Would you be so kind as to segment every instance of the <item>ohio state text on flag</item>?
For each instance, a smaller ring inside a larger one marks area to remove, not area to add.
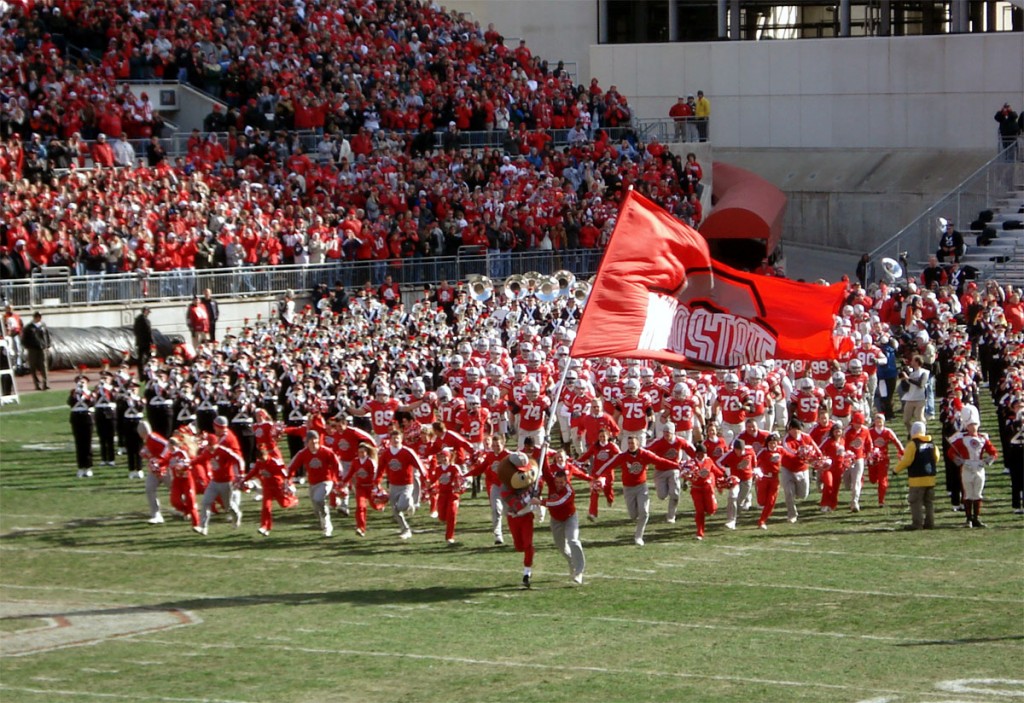
[[[571,352],[572,357],[652,358],[672,364],[728,368],[769,359],[836,359],[840,343],[833,337],[834,319],[843,301],[845,285],[819,286],[741,272],[711,260],[705,239],[647,199],[631,192],[625,201],[586,306]]]

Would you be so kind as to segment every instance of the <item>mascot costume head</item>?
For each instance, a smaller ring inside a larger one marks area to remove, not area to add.
[[[518,492],[531,489],[536,483],[539,476],[539,469],[537,463],[527,454],[520,452],[513,452],[498,464],[496,472],[504,488],[509,491]]]

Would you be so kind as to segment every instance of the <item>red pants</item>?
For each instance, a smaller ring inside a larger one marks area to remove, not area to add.
[[[779,485],[779,480],[777,476],[771,477],[766,476],[757,480],[756,486],[758,503],[762,508],[759,524],[766,524],[774,509],[778,495]]]
[[[459,494],[448,491],[438,493],[437,506],[439,520],[444,521],[446,525],[445,538],[447,540],[454,539],[457,518],[459,507]]]
[[[716,513],[718,507],[713,486],[707,484],[702,485],[692,485],[690,491],[696,512],[695,517],[697,532],[697,536],[703,537],[705,533],[705,521],[706,515],[712,515]]]
[[[878,485],[878,501],[880,505],[884,503],[889,485],[889,464],[885,462],[868,465],[868,477],[870,482]]]
[[[283,486],[275,484],[263,484],[262,489],[263,495],[261,509],[261,527],[266,530],[271,530],[273,525],[272,512],[272,506],[275,501],[283,508],[287,509],[298,504],[298,500],[297,496],[286,491]]]
[[[534,513],[531,511],[525,515],[518,517],[508,515],[508,524],[510,533],[512,534],[515,551],[524,553],[523,563],[525,567],[532,567],[533,559],[535,551],[533,543],[534,521]]]
[[[838,502],[838,494],[842,480],[843,469],[829,469],[822,472],[820,476],[822,484],[822,496],[820,502],[820,507],[827,507],[836,510]]]
[[[357,529],[366,532],[367,528],[367,517],[368,507],[372,502],[372,486],[362,487],[356,485],[355,492],[355,525]]]
[[[614,484],[612,480],[613,477],[610,475],[605,477],[605,481],[602,488],[598,490],[591,489],[589,509],[589,515],[597,516],[599,500],[602,493],[603,493],[609,506],[613,505],[614,499]]]
[[[196,503],[196,495],[194,483],[191,476],[184,478],[176,478],[172,479],[170,491],[170,501],[173,508],[178,511],[186,515],[191,519],[193,528],[199,525],[199,518],[198,509]]]

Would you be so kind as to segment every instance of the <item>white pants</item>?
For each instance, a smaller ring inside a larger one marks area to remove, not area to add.
[[[585,568],[585,558],[579,535],[579,525],[577,515],[573,514],[566,521],[551,520],[551,531],[555,546],[567,559],[573,576],[583,573]]]
[[[865,463],[864,458],[854,460],[849,468],[845,470],[842,479],[844,486],[850,489],[851,493],[851,504],[859,507],[859,503],[861,492]]]
[[[207,529],[211,513],[211,507],[219,496],[237,520],[241,518],[242,513],[240,507],[241,495],[240,491],[235,490],[231,482],[215,482],[211,481],[203,495],[200,526]]]
[[[495,539],[503,539],[502,528],[502,519],[504,511],[504,504],[501,498],[501,486],[495,485],[490,488],[488,496],[490,504],[492,525],[492,531]]]
[[[541,429],[530,431],[525,431],[521,429],[518,432],[518,449],[523,449],[525,438],[529,437],[533,439],[534,447],[539,447],[543,444],[545,437],[545,432],[544,428],[539,428]]]
[[[752,483],[752,479],[741,481],[738,485],[731,487],[728,494],[727,511],[727,522],[735,524],[736,522],[740,506],[749,498],[751,491]]]
[[[678,470],[657,470],[654,475],[654,479],[657,497],[661,500],[668,498],[667,519],[672,520],[676,519],[681,489],[681,484],[680,475]]]
[[[161,485],[170,486],[171,481],[169,473],[165,474],[161,477],[151,471],[147,471],[145,479],[145,489],[150,515],[153,518],[160,514],[160,507],[158,495],[158,490]]]
[[[798,517],[798,511],[796,505],[797,500],[804,500],[809,496],[810,485],[807,470],[794,472],[782,467],[780,471],[780,482],[783,488],[788,518],[794,518]]]
[[[403,532],[411,530],[408,522],[406,513],[414,509],[413,491],[413,487],[410,483],[409,485],[391,485],[389,491],[389,502],[391,506],[393,516],[401,531]]]
[[[986,478],[985,468],[982,466],[978,468],[969,467],[965,464],[961,469],[961,479],[963,491],[963,499],[968,500],[981,500]]]
[[[623,488],[624,497],[630,519],[637,521],[634,537],[636,539],[642,539],[649,519],[649,509],[650,501],[647,483],[635,486],[627,486]]]
[[[328,500],[333,488],[333,481],[326,481],[308,485],[308,494],[313,507],[314,512],[319,520],[321,529],[328,531],[333,529],[331,520],[329,504]]]

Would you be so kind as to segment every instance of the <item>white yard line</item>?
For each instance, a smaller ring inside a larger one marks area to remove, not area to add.
[[[451,664],[475,665],[491,668],[504,668],[566,672],[593,673],[612,676],[632,676],[690,680],[707,680],[734,683],[744,683],[794,688],[805,688],[889,694],[901,694],[903,691],[855,686],[741,676],[654,670],[641,668],[629,669],[582,665],[575,665],[562,661],[552,664],[524,661],[516,661],[506,658],[496,660],[406,652],[316,648],[280,645],[274,645],[275,650],[306,654],[350,657],[354,656],[429,661]],[[223,643],[225,644],[196,643],[192,645],[202,649],[240,650],[263,647],[260,643],[248,644]],[[180,642],[140,637],[134,638],[153,644],[163,644],[179,648]]]
[[[59,405],[55,406],[51,406],[27,409],[23,408],[18,410],[6,410],[0,411],[0,417],[33,414],[45,412],[49,412],[62,409],[66,409],[67,405]]]
[[[913,555],[894,553],[876,553],[854,552],[839,550],[823,550],[753,545],[748,546],[740,545],[721,545],[721,549],[736,552],[778,552],[818,556],[837,556],[846,557],[851,556],[883,559],[940,561],[945,562],[949,561],[949,556]],[[992,563],[1004,566],[1008,563],[1004,560],[966,557],[962,558],[958,556],[956,561],[968,561],[978,563]]]
[[[906,597],[905,592],[878,590],[841,588],[800,584],[765,583],[737,581],[728,581],[718,585],[750,588],[835,593],[847,595]],[[348,567],[470,573],[493,574],[493,570],[475,567],[427,565],[416,563],[393,563],[377,561],[357,561],[346,560],[331,564],[333,568]],[[306,565],[311,563],[309,557],[268,557],[250,554],[209,554],[197,550],[187,552],[190,559],[202,558],[223,561],[261,561],[273,563],[298,563]],[[708,585],[707,581],[622,575],[597,574],[587,574],[591,580],[596,579],[649,582],[702,587]],[[1019,604],[1019,598],[997,598],[959,594],[944,594],[920,593],[913,596],[918,599],[947,600],[988,603]],[[56,548],[46,548],[46,551],[88,555],[153,556],[151,552],[82,548]],[[0,552],[12,552],[25,551],[38,553],[36,548],[0,545]]]

